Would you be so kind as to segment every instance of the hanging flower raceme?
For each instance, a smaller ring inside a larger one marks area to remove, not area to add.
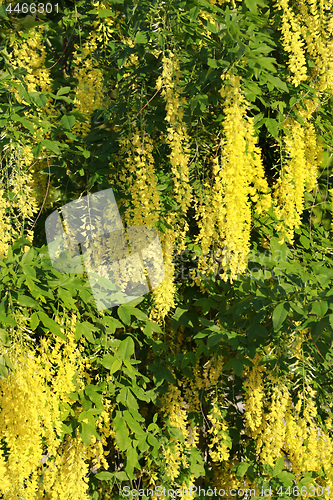
[[[28,36],[24,35],[24,41],[20,42],[18,38],[14,38],[12,44],[11,42],[12,51],[9,56],[12,66],[19,68],[25,68],[27,73],[24,77],[29,92],[43,92],[51,90],[50,83],[51,85],[50,71],[45,67],[46,51],[42,44],[43,36],[40,27],[31,30]],[[20,103],[21,99],[16,90],[14,91]]]
[[[93,112],[101,106],[103,102],[102,86],[103,78],[101,70],[98,68],[94,58],[94,52],[98,46],[97,40],[101,37],[93,30],[81,49],[81,53],[79,56],[79,45],[75,46],[75,51],[73,55],[73,63],[75,66],[74,75],[77,80],[77,85],[75,89],[74,105],[77,110],[87,117],[86,123],[82,123],[76,122],[71,131],[85,137],[89,132],[91,127],[89,121]],[[95,20],[93,28],[95,29],[99,26],[99,22]]]
[[[279,29],[282,33],[282,41],[284,49],[289,53],[288,67],[291,74],[289,79],[296,88],[303,82],[309,79],[314,80],[315,86],[321,91],[332,88],[333,82],[333,43],[332,38],[333,26],[332,19],[330,15],[332,6],[330,0],[325,0],[318,2],[315,0],[308,2],[301,0],[297,2],[297,6],[288,0],[276,0],[276,7],[282,10],[282,23]],[[308,72],[306,62],[309,58],[313,61],[313,65]]]
[[[187,437],[187,412],[184,407],[181,396],[181,391],[175,386],[169,383],[169,390],[163,397],[162,404],[164,419],[168,418],[170,425],[179,429],[184,439]],[[186,466],[186,458],[184,452],[185,451],[184,444],[179,440],[171,437],[169,442],[166,446],[163,453],[171,480],[174,481],[180,474],[182,467]]]
[[[12,143],[9,147],[5,158],[3,161],[2,173],[0,179],[1,219],[0,232],[1,236],[0,241],[0,254],[2,257],[6,256],[9,245],[18,237],[24,236],[31,242],[33,238],[33,233],[31,229],[33,218],[37,212],[38,206],[36,199],[36,194],[33,189],[33,175],[25,169],[32,161],[31,147]]]
[[[262,462],[273,466],[281,455],[283,455],[283,449],[285,442],[286,427],[284,421],[287,409],[289,407],[291,400],[287,386],[279,387],[278,381],[274,380],[274,387],[272,391],[271,401],[268,414],[263,415],[263,422],[261,435],[257,438],[257,453],[261,450],[260,455]]]
[[[204,240],[206,251],[213,242],[218,242],[224,273],[223,279],[228,280],[228,271],[231,280],[235,279],[239,273],[244,272],[247,266],[247,257],[250,250],[251,200],[258,213],[268,210],[271,204],[271,200],[259,149],[256,144],[253,120],[246,116],[247,103],[240,90],[240,79],[232,75],[221,91],[221,96],[225,98],[223,130],[224,136],[222,143],[222,150],[221,159],[215,158],[213,168],[213,185],[208,197],[208,201],[205,205],[203,218],[199,212],[195,218],[201,218],[200,231],[197,242]],[[199,269],[204,269],[208,263],[202,257],[199,261]]]
[[[243,385],[246,389],[245,400],[245,418],[246,426],[248,431],[255,440],[261,428],[263,416],[263,404],[265,395],[264,390],[263,375],[265,371],[265,367],[259,365],[262,358],[257,352],[253,360],[253,367],[249,368],[246,368],[245,373],[246,379]]]
[[[120,180],[128,185],[128,190],[132,200],[130,209],[126,211],[125,218],[126,224],[136,226],[146,225],[152,228],[159,218],[161,208],[154,163],[153,150],[153,142],[149,134],[136,128],[134,135],[131,139],[125,139],[121,140],[121,151],[124,156],[125,167]]]
[[[207,416],[208,420],[211,422],[212,426],[208,431],[208,433],[211,437],[211,440],[208,446],[210,450],[209,452],[213,462],[220,463],[229,459],[230,451],[232,445],[232,441],[227,431],[228,430],[228,426],[224,419],[218,406],[214,405],[212,413]]]
[[[21,165],[31,170],[26,175],[29,179],[29,186],[27,186],[27,190],[30,196],[31,189],[37,206],[43,206],[43,208],[50,208],[53,203],[52,197],[54,190],[51,177],[40,173],[47,167],[47,162],[43,161],[33,161],[34,157],[32,151],[33,146],[50,136],[50,132],[45,123],[45,115],[48,115],[48,119],[49,123],[55,120],[52,111],[54,111],[52,100],[46,93],[52,92],[51,83],[51,71],[47,68],[46,57],[46,51],[43,45],[43,27],[36,27],[31,30],[28,36],[24,35],[21,40],[17,36],[11,44],[12,50],[9,54],[9,60],[14,68],[24,68],[27,72],[23,77],[25,83],[27,87],[28,92],[42,93],[35,102],[37,109],[33,112],[30,110],[24,112],[26,123],[30,123],[28,128],[29,132],[25,137],[25,145],[19,147]],[[19,79],[13,79],[14,86],[12,90],[16,98],[19,103],[27,104],[25,97],[25,90],[21,93],[16,86],[23,87]],[[36,115],[44,122],[43,126],[36,125]],[[15,130],[18,124],[14,122]]]
[[[20,342],[7,348],[1,347],[1,353],[9,357],[13,365],[13,372],[0,381],[0,440],[9,452],[7,460],[3,461],[3,448],[0,447],[0,468],[1,472],[0,491],[6,499],[19,498],[23,495],[26,500],[34,500],[39,495],[50,500],[55,500],[62,496],[69,500],[88,500],[87,489],[87,480],[89,469],[89,460],[97,457],[97,466],[107,466],[103,456],[103,450],[92,439],[90,448],[85,446],[78,434],[74,437],[67,436],[64,440],[63,421],[63,414],[66,408],[70,410],[74,402],[69,396],[70,392],[83,389],[85,385],[85,361],[82,357],[75,338],[76,316],[55,319],[67,333],[66,341],[50,335],[42,339],[38,350],[31,350],[27,347],[22,347]],[[76,374],[77,389],[73,379]]]
[[[186,490],[191,488],[194,484],[195,476],[191,475],[187,481],[181,478],[183,470],[189,467],[188,456],[190,450],[197,447],[199,438],[198,433],[198,426],[193,428],[189,425],[187,404],[183,400],[180,388],[182,384],[178,381],[179,388],[169,383],[168,392],[162,397],[162,408],[161,412],[165,421],[167,420],[169,425],[179,430],[184,439],[179,439],[171,437],[168,442],[163,448],[163,454],[168,477],[175,484],[180,486],[180,498],[186,498],[193,499],[193,495],[186,495]]]

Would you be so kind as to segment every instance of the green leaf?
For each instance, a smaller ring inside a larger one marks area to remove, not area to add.
[[[190,363],[194,366],[196,365],[196,360],[197,362],[196,356],[194,352],[189,352],[185,353],[183,358],[181,362],[181,366],[182,370],[184,368]]]
[[[241,479],[246,473],[248,469],[251,465],[251,463],[245,462],[241,462],[238,466],[237,468],[236,475],[238,479]]]
[[[267,338],[269,334],[266,328],[259,324],[260,325],[252,325],[248,330],[248,336],[250,341],[257,337]]]
[[[22,257],[22,264],[28,264],[33,262],[35,258],[36,257],[35,252],[33,248],[31,248],[25,252]]]
[[[182,442],[186,441],[184,439],[184,438],[183,434],[181,430],[175,427],[172,426],[167,428],[169,433],[172,438]]]
[[[46,108],[45,107],[47,103],[47,97],[45,94],[36,92],[30,92],[30,95],[34,101],[37,107],[44,108]]]
[[[23,117],[20,116],[15,113],[10,117],[14,120],[19,122],[27,129],[28,129],[31,134],[34,134],[35,130],[34,129],[33,124]]]
[[[243,362],[238,358],[234,358],[232,361],[232,366],[234,371],[236,375],[240,377],[242,375],[243,369]]]
[[[213,24],[208,20],[206,21],[207,29],[208,30],[212,33],[216,34],[217,32],[217,28],[215,24]]]
[[[122,360],[116,359],[115,359],[112,364],[111,368],[110,369],[110,373],[112,374],[119,370],[121,368],[122,364]]]
[[[135,316],[137,319],[146,321],[147,320],[149,319],[147,315],[144,312],[137,308],[126,304],[126,305],[121,306],[124,310],[128,311],[131,315]]]
[[[287,304],[284,302],[282,302],[275,307],[272,318],[273,320],[273,325],[274,331],[278,331],[279,329],[282,325],[286,318],[288,314]]]
[[[1,354],[0,357],[0,373],[1,377],[7,377],[8,375],[8,370],[5,363],[4,357]]]
[[[259,64],[264,68],[273,73],[276,72],[276,69],[273,63],[276,63],[276,59],[274,58],[268,57],[264,57],[260,56],[258,59]]]
[[[65,94],[68,94],[70,92],[71,88],[69,86],[67,87],[63,87],[58,90],[57,95],[57,96],[61,96]]]
[[[304,247],[305,249],[309,249],[310,247],[310,241],[306,236],[302,235],[300,237],[300,242]]]
[[[159,325],[149,320],[146,323],[146,324],[143,331],[145,335],[150,336],[152,336],[151,335],[153,331],[156,332],[163,333],[163,332]]]
[[[66,336],[61,332],[60,327],[55,321],[47,316],[44,312],[40,311],[39,310],[38,315],[38,316],[42,324],[51,332],[65,341],[66,341]]]
[[[144,430],[136,419],[134,419],[130,412],[131,411],[126,410],[123,412],[123,416],[125,420],[131,429],[133,432],[134,430],[137,439],[144,439],[146,440],[147,435],[146,430]],[[152,425],[156,425],[154,424],[149,424]]]
[[[5,9],[5,6],[7,5],[1,5],[0,8],[0,17],[3,18],[8,18],[7,13]]]
[[[0,322],[7,324],[11,326],[17,326],[17,323],[15,319],[10,316],[8,316],[4,313],[0,313]]]
[[[34,312],[31,317],[30,320],[30,326],[33,331],[38,327],[39,323],[39,318],[37,312]]]
[[[60,121],[61,125],[67,130],[70,130],[74,125],[76,120],[74,116],[72,115],[63,115]]]
[[[311,328],[312,341],[315,342],[319,339],[322,334],[325,327],[327,327],[327,318],[322,318],[318,323],[314,323]]]
[[[208,58],[207,64],[209,64],[207,65],[213,68],[218,68],[218,64],[216,59]]]
[[[122,341],[121,342],[118,349],[118,355],[120,359],[130,359],[134,352],[134,344],[133,340],[129,335],[127,338]]]
[[[289,302],[290,305],[294,311],[301,315],[305,314],[304,313],[303,309],[301,308],[299,304],[295,304],[294,302]]]
[[[294,474],[290,473],[286,471],[282,471],[282,472],[276,475],[275,477],[280,480],[284,487],[291,487],[295,478]]]
[[[100,387],[91,384],[86,386],[85,385],[84,391],[85,393],[89,398],[95,405],[96,406],[96,410],[103,410],[104,408],[102,401],[103,396],[97,391],[102,390]]]
[[[319,317],[323,317],[327,311],[328,307],[328,303],[325,301],[317,301],[312,304],[312,308],[311,313],[313,313],[315,314]]]
[[[97,472],[99,473],[95,474],[95,477],[100,480],[113,480],[114,478],[115,473],[112,473],[107,471],[103,471],[101,472]]]
[[[171,384],[175,384],[177,382],[176,381],[173,375],[169,369],[165,366],[158,365],[154,364],[150,364],[152,365],[148,365],[148,369],[154,373],[154,380],[156,384],[161,385],[165,380]]]
[[[129,309],[122,305],[118,307],[118,313],[119,317],[124,324],[129,325],[130,325],[131,321],[131,315],[129,311]]]
[[[191,23],[195,21],[196,21],[197,18],[200,10],[198,6],[194,6],[189,12],[190,21]]]
[[[278,474],[282,472],[284,467],[284,457],[279,457],[275,465],[274,471],[274,475]]]
[[[58,146],[59,143],[55,141],[46,140],[42,140],[41,143],[41,145],[57,154],[61,154],[61,152]]]
[[[277,121],[271,118],[267,118],[265,121],[265,124],[268,131],[275,139],[278,139],[278,129],[279,131],[278,123]]]
[[[104,18],[110,16],[114,17],[114,12],[109,9],[98,9],[97,11],[98,15],[100,18]]]
[[[115,437],[116,443],[118,447],[121,451],[126,451],[131,445],[131,441],[129,438],[129,432],[126,424],[123,419],[119,416],[116,416],[113,420],[113,425],[116,433]]]
[[[149,434],[147,439],[149,444],[158,450],[160,448],[160,444],[159,442],[153,435]]]
[[[78,323],[76,326],[75,339],[78,340],[80,339],[82,335],[87,339],[90,343],[95,344],[95,339],[92,332],[96,330],[96,326],[95,328],[91,323],[87,322],[82,322],[84,323]]]
[[[86,447],[88,447],[90,443],[90,439],[92,434],[96,435],[96,429],[95,425],[94,425],[89,422],[90,423],[81,422],[80,425],[80,436],[82,440]]]
[[[332,329],[333,329],[333,314],[330,314],[329,317],[329,322]]]
[[[5,354],[3,356],[7,367],[11,369],[12,371],[14,370],[14,366],[10,358]]]
[[[265,76],[269,82],[273,84],[276,87],[280,89],[286,91],[284,92],[289,92],[288,88],[285,82],[284,82],[279,78],[274,76],[269,73],[266,73]]]
[[[63,301],[64,305],[69,309],[71,309],[75,307],[75,301],[72,297],[70,293],[67,289],[62,289],[64,288],[59,287],[57,291],[58,293],[59,298]]]
[[[115,475],[116,478],[121,481],[127,481],[129,478],[127,474],[125,473],[127,472],[122,471],[120,472],[116,472]]]
[[[214,334],[210,336],[207,341],[207,345],[208,347],[212,347],[216,345],[223,339],[224,335],[222,334]]]
[[[118,319],[111,317],[104,317],[102,320],[102,324],[106,326],[107,332],[113,334],[116,330],[118,328],[124,328],[124,326]]]
[[[4,346],[6,346],[8,343],[9,338],[8,337],[8,332],[6,330],[2,329],[0,329],[0,343]]]
[[[115,359],[115,357],[109,354],[106,354],[100,362],[106,369],[111,370],[112,365]]]
[[[283,283],[282,281],[279,285],[279,288],[282,288],[285,292],[287,294],[293,293],[295,290],[295,286],[292,285],[288,283]]]
[[[134,43],[142,44],[146,44],[148,41],[147,34],[145,32],[139,31],[136,34],[135,38]]]

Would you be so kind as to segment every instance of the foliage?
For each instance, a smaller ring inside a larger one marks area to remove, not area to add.
[[[1,166],[0,401],[0,491],[3,498],[87,499],[122,498],[139,489],[143,498],[177,496],[200,498],[199,487],[210,490],[214,499],[235,488],[237,498],[261,498],[271,486],[271,498],[328,498],[332,482],[331,380],[333,312],[330,287],[332,282],[330,170],[333,49],[330,2],[251,0],[241,1],[142,1],[114,0],[104,3],[82,0],[51,5],[52,12],[34,12],[34,2],[2,4],[0,124],[3,129]],[[45,218],[68,202],[112,187],[124,224],[157,228],[163,251],[165,279],[151,294],[109,310],[98,311],[86,274],[60,273],[51,264],[45,237]]]

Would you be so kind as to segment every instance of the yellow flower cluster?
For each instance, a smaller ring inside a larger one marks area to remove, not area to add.
[[[14,67],[22,67],[26,69],[27,73],[24,77],[29,92],[52,92],[50,72],[45,66],[46,52],[42,42],[43,37],[42,28],[34,28],[24,42],[20,42],[16,38],[12,43],[12,51],[9,57]],[[29,182],[27,189],[30,194],[31,189],[37,206],[41,206],[44,201],[44,208],[49,208],[53,206],[52,197],[54,190],[51,179],[40,173],[46,166],[46,162],[40,161],[36,164],[32,166],[34,158],[32,152],[32,145],[49,136],[49,133],[34,123],[30,122],[35,132],[27,136],[28,142],[23,147],[20,161],[22,166],[30,167]],[[52,110],[50,99],[48,97],[44,113],[51,115]],[[15,87],[13,91],[19,103],[25,100],[19,96],[18,90]],[[25,112],[26,118],[37,118],[33,113]],[[42,116],[41,109],[38,113]]]
[[[230,451],[232,445],[232,441],[227,432],[228,426],[221,414],[221,410],[215,405],[211,414],[207,415],[207,417],[213,426],[207,431],[211,436],[211,440],[208,446],[211,452],[209,452],[213,462],[220,463],[229,459]]]
[[[126,138],[121,141],[121,149],[120,156],[124,156],[124,169],[119,178],[127,188],[131,196],[131,205],[127,209],[124,216],[126,224],[130,226],[144,226],[153,227],[160,217],[161,208],[153,155],[153,142],[151,137],[143,129],[142,133],[136,128],[132,139]],[[174,272],[174,265],[172,262],[172,254],[168,250],[174,246],[175,236],[175,231],[166,228],[165,233],[159,233],[159,237],[164,257],[164,264],[165,276],[161,284],[153,289],[154,307],[151,312],[151,318],[160,323],[174,305],[174,300],[175,288],[173,280]],[[169,225],[173,224],[174,220],[174,214],[169,214],[166,218]]]
[[[182,122],[183,116],[183,112],[182,105],[186,102],[180,99],[180,94],[179,81],[181,77],[181,73],[179,67],[179,62],[175,54],[170,53],[168,57],[162,57],[163,67],[162,75],[157,80],[156,85],[157,89],[161,89],[162,81],[164,84],[161,93],[166,103],[166,121],[170,124],[167,128],[167,144],[170,146],[171,152],[169,156],[174,183],[174,193],[176,201],[180,204],[185,214],[192,201],[191,188],[189,181],[189,171],[188,166],[190,149],[186,145],[189,141],[186,129],[186,125]]]
[[[218,490],[222,488],[227,492],[234,488],[237,490],[238,488],[242,488],[242,482],[237,477],[235,471],[230,470],[240,462],[237,459],[233,458],[233,459],[226,461],[221,464],[215,463],[212,464],[213,478],[213,486],[217,487]]]
[[[121,143],[123,153],[127,156],[124,161],[124,168],[120,180],[125,183],[129,183],[128,190],[132,199],[132,208],[125,213],[125,220],[128,225],[138,226],[145,225],[152,228],[159,218],[161,207],[155,171],[153,152],[153,142],[150,136],[144,131],[140,132],[137,127],[133,136],[131,139],[123,139]]]
[[[271,201],[265,176],[259,148],[255,145],[255,134],[253,120],[246,116],[247,103],[241,92],[239,77],[227,75],[228,80],[220,92],[225,101],[224,109],[225,117],[223,124],[224,139],[222,145],[221,166],[218,158],[214,159],[213,172],[213,184],[211,193],[208,193],[205,210],[201,213],[202,205],[196,216],[200,230],[196,243],[203,244],[203,252],[207,251],[209,247],[214,241],[225,247],[219,249],[222,254],[222,268],[225,273],[223,279],[227,279],[227,271],[230,271],[230,280],[234,279],[247,268],[247,257],[250,250],[251,202],[256,204],[256,210],[260,213],[270,207]],[[207,264],[205,257],[201,257],[199,261],[199,269],[204,269]]]
[[[52,176],[49,175],[48,169],[48,165],[52,166],[51,165],[51,159],[49,159],[48,162],[44,160],[40,160],[33,166],[29,170],[30,173],[29,178],[30,178],[29,187],[31,186],[34,197],[37,207],[41,207],[43,204],[43,208],[46,209],[52,208],[54,203],[54,197],[53,197],[55,190],[52,180]]]
[[[298,478],[307,471],[313,471],[319,474],[324,469],[326,478],[325,487],[330,487],[332,484],[332,474],[333,470],[332,463],[332,448],[333,442],[329,434],[320,429],[316,421],[317,413],[317,409],[312,398],[315,396],[315,391],[309,387],[306,388],[306,397],[302,395],[295,407],[290,405],[287,409],[285,417],[286,425],[286,438],[285,449],[292,464],[293,472]],[[301,417],[301,407],[303,406],[303,417]],[[325,491],[325,498],[329,498],[327,494]]]
[[[283,36],[282,38],[284,49],[290,53],[288,64],[288,67],[293,76],[290,81],[297,87],[303,81],[307,80],[306,58],[305,57],[304,42],[301,38],[301,31],[298,20],[289,6],[289,0],[278,0],[276,3],[277,7],[283,10],[281,30]]]
[[[290,81],[297,87],[300,83],[309,79],[315,79],[315,86],[321,91],[333,86],[333,42],[332,38],[333,28],[333,23],[330,15],[331,9],[331,2],[328,0],[323,0],[319,2],[312,0],[307,1],[301,0],[297,3],[298,10],[295,12],[294,5],[288,0],[276,0],[276,7],[282,10],[282,23],[281,28],[283,45],[285,50],[290,53],[288,65],[291,75]],[[307,74],[306,59],[311,59],[314,63],[310,75]]]
[[[43,37],[40,28],[35,28],[29,31],[29,36],[25,35],[25,40],[21,43],[14,36],[11,45],[13,50],[9,55],[11,63],[14,67],[26,68],[27,72],[25,76],[25,81],[27,84],[29,92],[43,92],[51,90],[50,83],[51,83],[50,72],[45,66],[46,52],[41,41]],[[15,92],[17,99],[20,101],[19,95]]]
[[[89,122],[92,113],[102,105],[103,101],[102,85],[103,79],[102,73],[95,62],[93,54],[98,46],[97,40],[100,35],[96,34],[95,30],[100,24],[96,21],[94,24],[94,29],[91,33],[81,49],[81,55],[79,55],[79,46],[75,45],[75,50],[73,54],[73,62],[75,66],[74,75],[77,80],[77,85],[75,89],[74,105],[79,112],[86,116],[86,123],[76,122],[72,130],[73,133],[79,134],[84,137],[89,133],[91,126]]]
[[[257,440],[257,453],[259,454],[261,448],[260,459],[261,457],[262,462],[273,466],[278,458],[283,454],[282,450],[284,446],[286,429],[283,420],[285,416],[287,409],[290,405],[290,396],[287,387],[279,387],[278,385],[274,385],[269,409],[269,413],[265,415],[263,429],[262,433]]]
[[[256,451],[262,463],[274,466],[278,458],[282,456],[288,457],[292,465],[292,471],[299,480],[306,471],[312,471],[320,475],[323,466],[325,471],[325,485],[319,481],[317,484],[327,487],[331,485],[333,442],[328,432],[324,431],[318,424],[317,411],[315,400],[316,393],[307,383],[298,395],[298,403],[294,405],[285,380],[278,379],[259,364],[262,357],[257,353],[253,361],[254,366],[245,370],[246,379],[243,384],[246,390],[244,415],[247,435],[256,441]],[[301,359],[303,355],[300,349],[304,332],[296,334],[295,355]],[[324,492],[324,497],[328,499],[327,492]],[[331,423],[327,421],[328,429]],[[265,372],[265,383],[263,378]]]
[[[5,190],[0,186],[0,257],[5,257],[7,254],[8,248],[11,241],[11,220],[8,214],[9,209],[10,205],[8,200],[5,196]]]
[[[163,252],[163,259],[165,276],[161,284],[154,289],[153,292],[154,306],[150,314],[150,319],[161,325],[163,323],[164,319],[171,309],[175,307],[175,297],[176,287],[174,281],[174,271],[175,267],[173,261],[173,256],[169,249],[174,247],[177,235],[177,224],[174,229],[165,228],[165,233],[159,233],[160,240]],[[171,225],[174,224],[174,214],[167,215],[165,219],[167,223]]]
[[[316,85],[319,90],[322,91],[328,88],[332,88],[333,66],[333,53],[332,55],[333,43],[332,37],[333,31],[333,24],[331,14],[332,5],[328,0],[324,0],[319,2],[315,0],[310,0],[307,5],[304,0],[300,1],[300,13],[299,17],[302,21],[301,26],[302,34],[305,41],[309,55],[314,60],[314,66],[312,69],[312,77],[317,80]]]
[[[7,253],[8,248],[15,238],[24,234],[31,242],[33,236],[32,232],[29,228],[37,211],[38,207],[32,186],[33,180],[33,175],[25,170],[26,165],[31,162],[31,149],[27,146],[23,147],[19,145],[12,144],[9,148],[6,158],[6,163],[7,171],[11,168],[11,173],[7,175],[3,173],[0,179],[1,221],[0,226],[0,255],[4,257]]]
[[[116,405],[107,400],[104,400],[103,403],[105,410],[101,414],[98,420],[97,426],[99,430],[101,437],[101,445],[108,446],[113,445],[114,451],[116,447],[115,440],[115,433],[111,419],[111,415]],[[103,451],[100,446],[98,456],[98,463],[100,462],[106,470],[108,467],[105,457],[109,455],[110,451]],[[106,440],[111,437],[111,444],[110,440]],[[99,441],[95,444],[98,445]]]
[[[162,398],[162,408],[161,413],[163,414],[164,420],[168,420],[170,425],[180,430],[184,438],[184,443],[171,437],[169,442],[164,448],[163,453],[170,478],[173,482],[178,478],[182,467],[188,468],[186,454],[186,450],[196,446],[199,438],[198,433],[198,427],[192,428],[188,421],[188,415],[189,409],[183,399],[180,389],[173,385],[169,384],[167,393]],[[179,379],[178,383],[180,387],[182,383]],[[181,487],[187,487],[184,483]]]
[[[257,352],[253,361],[254,366],[253,367],[245,369],[245,376],[247,377],[243,384],[246,389],[245,400],[245,420],[246,426],[253,438],[256,438],[261,427],[262,422],[263,400],[265,395],[264,391],[263,376],[265,372],[265,366],[258,366],[262,358]]]
[[[96,40],[102,44],[104,48],[105,48],[112,37],[114,30],[112,27],[114,26],[114,19],[109,15],[99,19],[99,22],[96,28]],[[104,9],[111,10],[108,2],[101,2],[97,1],[92,3],[93,7],[96,9],[106,10]]]
[[[304,194],[306,189],[310,190],[315,187],[318,171],[318,167],[321,161],[321,156],[322,146],[316,139],[314,126],[306,121],[304,125],[290,119],[286,119],[285,126],[290,135],[285,135],[285,148],[287,157],[286,162],[282,169],[281,176],[274,185],[274,210],[277,217],[282,222],[277,225],[277,230],[282,232],[282,242],[286,239],[292,243],[294,236],[294,229],[299,227],[301,223],[301,216],[304,209]]]

